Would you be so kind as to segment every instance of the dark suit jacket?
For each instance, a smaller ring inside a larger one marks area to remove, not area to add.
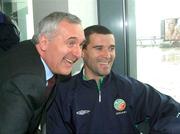
[[[46,82],[45,77],[45,70],[39,55],[36,50],[34,44],[30,40],[24,42],[18,47],[9,51],[0,57],[0,134],[28,134],[35,133],[34,131],[37,127],[40,120],[43,109],[46,102],[46,99],[44,95],[45,91]]]
[[[4,53],[4,50],[0,48],[0,55],[1,57]]]

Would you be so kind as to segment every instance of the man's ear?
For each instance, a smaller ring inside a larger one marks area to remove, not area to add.
[[[47,49],[49,40],[48,39],[46,35],[42,34],[39,38],[39,46],[42,51],[45,51]]]

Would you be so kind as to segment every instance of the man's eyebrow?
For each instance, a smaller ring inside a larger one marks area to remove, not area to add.
[[[104,45],[98,44],[96,44],[92,47],[99,47]]]
[[[115,44],[111,44],[110,47],[115,47]]]
[[[76,37],[71,37],[67,38],[67,40],[76,39],[78,38]]]
[[[70,39],[75,40],[79,38],[76,37],[70,37],[66,40],[72,40]],[[83,45],[86,41],[86,39],[84,39],[81,44],[83,43]]]
[[[103,45],[97,44],[93,46],[92,47],[92,48],[96,48],[103,47]]]
[[[104,46],[100,44],[95,44],[97,45],[92,46],[93,48],[100,47],[104,47]],[[108,47],[116,47],[114,46],[116,45],[112,44]]]

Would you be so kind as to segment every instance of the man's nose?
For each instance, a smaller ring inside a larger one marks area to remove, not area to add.
[[[103,57],[108,58],[110,58],[111,57],[111,53],[108,49],[104,49],[102,53]]]
[[[73,55],[74,55],[78,58],[80,58],[81,57],[82,49],[80,45],[76,45],[73,49]]]

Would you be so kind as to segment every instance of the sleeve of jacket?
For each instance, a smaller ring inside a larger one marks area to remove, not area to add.
[[[64,91],[62,86],[61,83],[56,87],[57,94],[54,101],[51,106],[47,112],[47,134],[68,134],[72,133],[71,130],[72,132],[71,125],[72,127],[71,118],[71,114],[69,106],[70,105],[68,99],[69,101],[69,93],[67,87]]]
[[[134,109],[135,109],[135,114],[134,116],[136,120],[136,122],[140,122],[146,119],[150,120],[149,121],[150,129],[150,133],[157,134],[155,133],[159,134],[163,133],[172,134],[180,133],[180,116],[179,118],[180,110],[180,104],[170,97],[166,95],[161,93],[152,87],[152,86],[136,81],[134,85],[133,98],[132,100]]]
[[[38,85],[33,84],[35,80],[36,82],[38,78],[32,77],[30,79],[25,76],[21,75],[23,76],[12,78],[2,84],[1,83],[0,90],[0,133],[3,134],[23,134],[27,133],[29,123],[33,115],[33,110],[39,106],[36,102],[38,102],[33,96],[34,93],[36,97],[39,98],[37,94],[38,90]]]

